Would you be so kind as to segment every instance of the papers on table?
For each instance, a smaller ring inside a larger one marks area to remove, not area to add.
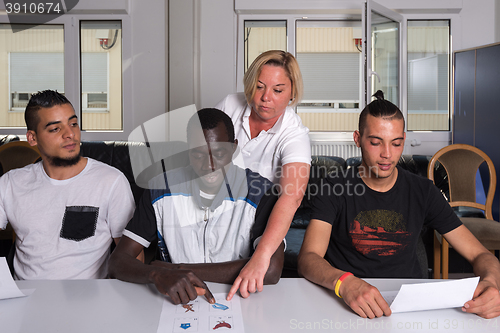
[[[22,297],[29,295],[24,293],[17,287],[17,286],[12,277],[5,257],[0,257],[0,299],[4,299]]]
[[[158,328],[157,332],[167,333],[174,332],[211,332],[219,330],[223,331],[229,329],[236,333],[245,331],[244,330],[240,300],[239,296],[234,296],[230,302],[225,300],[226,294],[222,293],[213,294],[217,302],[215,305],[209,304],[204,296],[198,296],[198,298],[184,305],[183,304],[175,305],[168,299],[164,300]]]
[[[392,313],[439,309],[461,307],[468,301],[472,299],[475,290],[479,281],[479,277],[457,280],[452,280],[440,282],[434,282],[414,284],[403,284],[399,291],[393,291],[381,292],[382,296],[390,305]]]

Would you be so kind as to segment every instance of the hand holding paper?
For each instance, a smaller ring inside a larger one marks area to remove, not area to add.
[[[448,281],[413,284],[404,284],[398,292],[382,292],[382,294],[390,304],[390,297],[397,293],[390,307],[393,313],[438,309],[461,307],[467,302],[471,300],[479,281],[479,277],[474,277],[465,279]]]
[[[464,307],[462,307],[462,311],[476,314],[481,317],[488,319],[496,317],[500,315],[500,293],[497,286],[493,283],[486,279],[482,279],[479,283],[474,293],[473,299],[464,304]]]

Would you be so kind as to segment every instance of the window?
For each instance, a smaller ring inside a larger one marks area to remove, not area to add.
[[[32,93],[42,90],[51,89],[64,93],[64,30],[63,25],[46,25],[25,30],[14,33],[10,24],[0,24],[0,72],[6,73],[0,81],[0,127],[25,127],[24,116],[24,110]]]
[[[17,111],[24,112],[26,106],[33,92],[49,89],[56,90],[64,95],[64,54],[48,52],[43,53],[35,52],[11,52],[9,56],[10,70],[11,111]],[[107,53],[91,53],[87,52],[82,54],[82,98],[83,112],[90,112],[109,111],[108,104],[108,57]]]
[[[81,79],[82,130],[123,130],[122,107],[122,72],[121,61],[122,57],[121,38],[121,23],[112,21],[82,21],[80,29],[81,51]]]
[[[408,130],[418,131],[423,130],[441,130],[448,131],[450,126],[450,90],[449,86],[450,68],[450,25],[448,20],[408,20]]]
[[[389,18],[372,11],[371,18],[371,36],[372,56],[371,63],[376,75],[371,75],[371,85],[372,89],[369,95],[373,95],[376,91],[380,90],[384,92],[384,98],[390,101],[397,106],[401,108],[399,100],[399,48],[399,30],[398,32],[399,23]]]
[[[51,52],[11,52],[9,61],[10,63],[10,88],[12,99],[10,111],[24,111],[29,99],[33,93],[41,90],[50,89],[64,93],[64,54]]]
[[[103,134],[109,131],[124,131],[123,90],[124,86],[122,68],[122,19],[126,16],[114,15],[121,20],[96,20],[101,17],[92,15],[84,16],[96,19],[83,21],[73,16],[64,15],[54,20],[55,24],[48,24],[21,29],[27,25],[0,23],[0,67],[5,75],[0,81],[0,127],[13,134],[25,135],[24,110],[32,94],[42,90],[56,90],[66,96],[72,103],[79,118],[82,131],[100,131],[99,138],[112,137],[113,133]]]
[[[351,131],[356,129],[359,115],[362,95],[361,81],[362,83],[361,28],[361,21],[297,21],[296,40],[296,57],[300,67],[304,83],[304,95],[302,101],[298,106],[297,111],[303,122],[311,131]]]
[[[244,71],[246,72],[249,67],[255,59],[257,57],[262,53],[269,50],[280,50],[287,51],[287,32],[286,21],[263,21],[245,20],[244,27],[244,57],[245,55],[244,64]]]

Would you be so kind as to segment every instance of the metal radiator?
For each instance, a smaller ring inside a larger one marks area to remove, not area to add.
[[[334,156],[341,157],[345,160],[351,157],[356,157],[361,156],[361,150],[356,146],[354,142],[326,141],[318,141],[314,142],[311,142],[311,154],[318,156]],[[405,144],[403,151],[403,154],[412,154],[412,148],[410,144]]]
[[[341,157],[345,159],[352,157],[361,156],[361,152],[354,142],[331,142],[320,141],[316,142],[311,142],[311,151],[312,155],[329,156],[334,156]]]

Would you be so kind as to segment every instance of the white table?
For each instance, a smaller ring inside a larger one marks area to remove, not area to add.
[[[0,300],[0,332],[4,333],[59,332],[84,333],[113,332],[156,333],[163,299],[152,285],[138,285],[115,280],[68,280],[66,281],[17,281],[18,286],[22,289],[36,288],[35,292],[27,297],[8,300]],[[332,292],[302,279],[281,279],[277,286],[264,286],[264,292],[252,295],[241,302],[246,333],[261,332],[325,332],[337,330],[363,332],[368,331],[381,332],[500,332],[500,318],[485,320],[471,314],[464,313],[458,308],[452,309],[403,313],[371,320],[361,318],[354,313]],[[429,282],[433,280],[408,280],[368,279],[367,281],[382,290],[396,290],[403,283]],[[231,286],[219,284],[209,283],[210,290],[215,293],[228,292]]]

